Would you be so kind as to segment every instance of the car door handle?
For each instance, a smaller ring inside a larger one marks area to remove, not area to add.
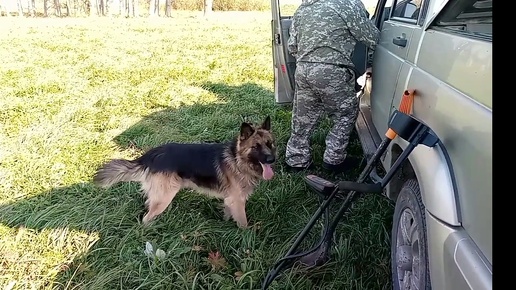
[[[393,44],[394,44],[401,47],[406,47],[407,41],[407,39],[406,38],[402,36],[400,36],[393,38]]]

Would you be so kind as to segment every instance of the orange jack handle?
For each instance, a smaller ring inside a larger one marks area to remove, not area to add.
[[[396,137],[397,133],[393,130],[390,127],[385,134],[385,135],[388,139],[392,140]]]
[[[402,96],[398,110],[403,113],[407,114],[411,114],[412,112],[414,98],[416,91],[414,90],[405,90]],[[388,139],[392,140],[396,137],[397,133],[393,130],[390,127],[385,134],[385,135]]]

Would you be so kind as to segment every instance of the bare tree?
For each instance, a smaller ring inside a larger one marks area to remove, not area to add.
[[[35,0],[28,0],[27,3],[28,8],[28,12],[31,17],[35,17],[36,16],[35,5]]]
[[[2,11],[5,11],[6,17],[10,17],[11,16],[10,13],[10,7],[6,5],[7,1],[3,0],[0,0],[0,16],[2,16]]]
[[[95,13],[97,9],[96,0],[89,0],[89,9],[90,7],[89,16],[92,17],[97,15],[99,15]]]
[[[154,14],[154,4],[153,6],[154,0],[149,0],[149,12],[148,10],[149,16],[153,16]]]
[[[125,0],[119,0],[119,4],[118,8],[119,10],[118,14],[121,18],[122,17],[125,10]]]
[[[134,4],[132,0],[127,0],[127,10],[126,17],[131,17],[132,14],[134,9]]]
[[[24,16],[23,13],[23,9],[22,2],[21,0],[17,0],[18,15],[19,17],[23,17]]]
[[[71,15],[71,5],[70,0],[66,0],[66,7],[67,13],[67,17],[70,17]]]
[[[73,11],[74,11],[73,13],[75,17],[78,15],[78,11],[80,7],[82,13],[83,8],[84,9],[83,5],[82,5],[79,7],[78,8],[79,3],[78,5],[78,0],[73,0]]]
[[[105,15],[104,6],[104,0],[98,0],[97,4],[97,8],[99,13],[99,16],[103,16]]]
[[[206,17],[210,16],[213,9],[213,0],[204,0],[204,17]]]
[[[137,0],[130,0],[133,1],[133,17],[139,17],[139,1]]]
[[[59,17],[63,16],[62,15],[61,10],[61,5],[60,0],[54,0],[54,2],[55,14]]]
[[[159,0],[150,0],[149,3],[149,16],[159,16]]]
[[[167,17],[171,17],[172,5],[172,0],[166,0],[165,11],[165,16]]]
[[[103,14],[105,17],[108,13],[109,6],[108,4],[108,0],[102,0],[102,8]]]

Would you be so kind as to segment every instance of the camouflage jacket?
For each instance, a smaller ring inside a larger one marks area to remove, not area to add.
[[[379,31],[374,25],[372,21],[368,19],[365,7],[360,0],[302,0],[302,4],[298,8],[294,14],[290,30],[290,36],[288,42],[288,47],[289,53],[295,57],[297,62],[317,62],[330,63],[340,65],[352,65],[351,59],[351,55],[357,42],[361,42],[365,45],[373,50],[375,49],[379,38]]]

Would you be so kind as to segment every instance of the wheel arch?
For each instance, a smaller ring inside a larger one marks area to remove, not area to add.
[[[440,141],[435,147],[430,148],[423,145],[417,146],[388,185],[386,189],[386,196],[392,200],[396,200],[399,193],[404,183],[410,179],[416,179],[418,183],[426,210],[440,220],[450,225],[457,226],[461,226],[460,209],[457,194],[457,189],[452,166],[450,159],[443,144]],[[408,144],[404,139],[396,138],[391,144],[383,162],[386,168],[390,168]]]

